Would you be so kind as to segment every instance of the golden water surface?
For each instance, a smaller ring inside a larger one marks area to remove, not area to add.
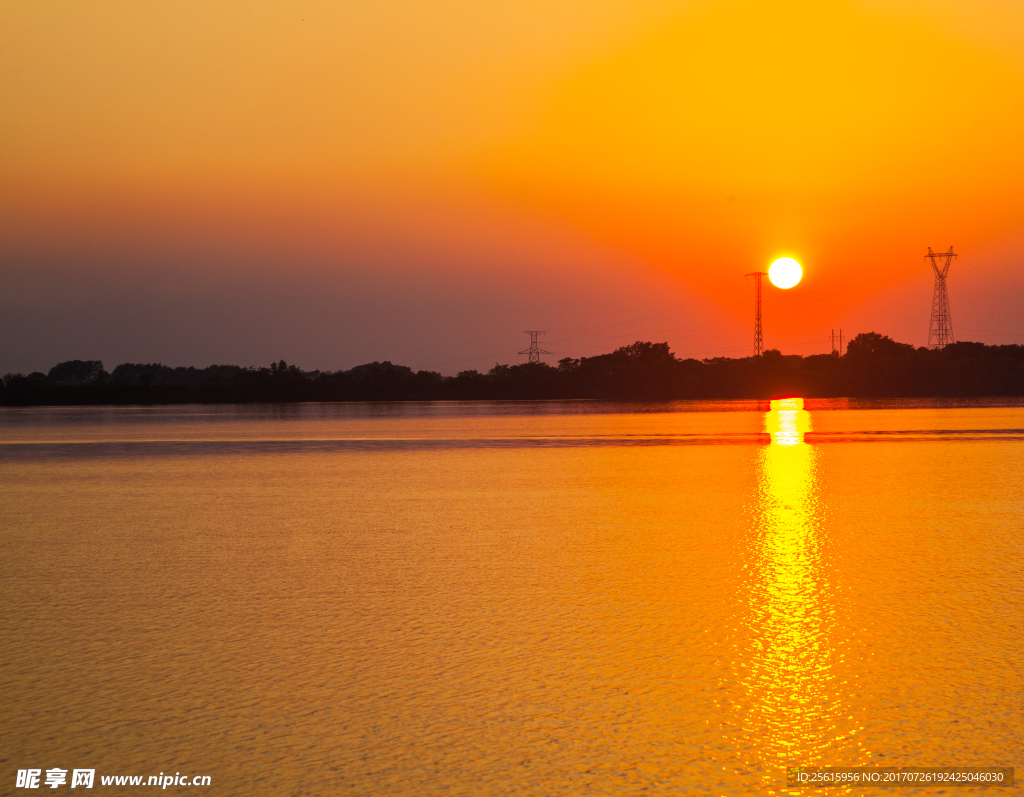
[[[499,795],[802,793],[784,788],[786,766],[1024,766],[1024,556],[1024,405],[781,401],[638,406],[579,403],[345,405],[4,410],[0,415],[0,525],[3,529],[0,780],[12,789],[18,768],[95,768],[98,774],[210,774],[210,794]]]

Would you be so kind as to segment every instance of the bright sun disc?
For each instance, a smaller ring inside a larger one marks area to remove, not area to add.
[[[769,280],[776,286],[780,288],[787,289],[796,285],[800,280],[802,276],[802,269],[799,263],[794,259],[787,257],[783,257],[778,259],[772,263],[769,269]]]

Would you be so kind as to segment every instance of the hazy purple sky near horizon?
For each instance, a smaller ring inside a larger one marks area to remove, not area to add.
[[[129,262],[33,262],[4,257],[0,290],[0,373],[43,371],[67,359],[102,359],[109,371],[121,362],[161,362],[170,366],[224,363],[261,366],[282,358],[305,369],[337,370],[380,359],[447,374],[525,360],[517,353],[528,346],[527,329],[545,330],[542,346],[554,353],[545,360],[600,354],[637,340],[667,341],[680,357],[744,356],[749,353],[753,320],[722,311],[670,278],[633,263],[602,263],[594,270],[585,262],[551,268],[534,253],[505,254],[506,262],[477,269],[422,270],[394,265],[347,269],[247,267],[212,262],[184,268],[173,260],[162,270],[153,254],[145,270],[134,270]],[[949,281],[955,336],[991,343],[1024,343],[1020,313],[1022,286],[1007,278],[999,263],[953,262]],[[859,332],[876,331],[916,345],[926,344],[933,279],[923,260],[921,272],[838,316],[834,328],[848,339]],[[765,289],[765,346],[802,354],[828,352],[830,328],[801,337],[779,337],[772,327],[779,292]],[[752,286],[738,274],[735,290],[750,295]],[[960,310],[961,306],[991,308],[983,317]]]

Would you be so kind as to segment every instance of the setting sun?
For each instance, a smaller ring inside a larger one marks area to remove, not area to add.
[[[800,282],[802,275],[802,269],[799,263],[794,259],[787,257],[783,257],[774,261],[769,269],[769,278],[773,285],[785,289],[791,288]]]

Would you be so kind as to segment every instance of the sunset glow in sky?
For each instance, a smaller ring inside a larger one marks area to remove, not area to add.
[[[803,280],[789,291],[765,287],[765,345],[791,353],[827,352],[829,331],[878,331],[921,346],[927,337],[932,278],[923,253],[956,247],[949,283],[956,338],[1024,344],[1024,5],[1016,2],[759,2],[236,3],[5,3],[0,12],[0,334],[0,369],[30,371],[75,357],[203,365],[216,361],[249,365],[283,357],[306,368],[340,368],[379,358],[446,372],[516,361],[525,329],[548,329],[545,347],[564,357],[600,353],[639,339],[667,340],[683,356],[746,355],[752,339],[752,293],[744,275],[788,254],[803,265]]]

